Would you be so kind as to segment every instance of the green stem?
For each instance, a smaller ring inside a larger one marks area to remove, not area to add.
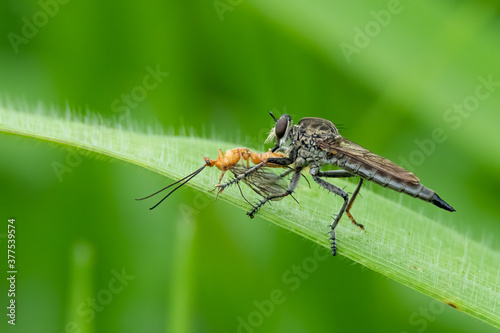
[[[93,278],[94,258],[92,247],[87,243],[83,241],[74,243],[71,254],[71,271],[70,296],[69,303],[67,309],[71,311],[68,315],[68,322],[65,326],[65,330],[70,327],[81,333],[90,333],[94,332],[95,322],[81,315],[77,311],[90,295],[94,294]]]
[[[193,223],[196,221],[188,221],[181,219],[176,223],[176,241],[174,249],[175,256],[173,265],[174,271],[170,290],[167,298],[170,302],[170,309],[167,315],[166,332],[188,332],[192,331],[191,323],[192,313],[191,314],[193,289],[191,273],[194,268],[194,236],[195,232]]]

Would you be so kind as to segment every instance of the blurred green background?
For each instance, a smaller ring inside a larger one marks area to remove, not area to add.
[[[266,111],[291,114],[296,120],[308,116],[324,117],[342,126],[342,135],[408,168],[458,210],[452,215],[431,205],[375,186],[368,188],[422,212],[472,238],[500,250],[498,199],[500,160],[500,83],[499,6],[496,1],[263,1],[157,1],[125,3],[121,1],[4,1],[0,2],[0,93],[4,104],[10,99],[15,105],[33,108],[40,102],[47,108],[63,110],[68,106],[83,114],[88,109],[107,119],[116,118],[166,130],[225,140],[260,150],[272,122]],[[91,155],[75,161],[66,147],[0,133],[0,247],[6,252],[7,218],[17,218],[17,327],[7,326],[5,314],[0,325],[10,332],[371,332],[492,332],[496,329],[338,256],[318,261],[308,274],[294,270],[315,257],[315,245],[262,219],[250,220],[242,211],[220,201],[206,205],[193,189],[185,188],[153,212],[132,200],[160,188],[171,181],[132,165]],[[73,163],[71,171],[58,178],[53,163]],[[0,300],[5,312],[7,283],[2,279]],[[434,130],[441,129],[446,139],[433,140]],[[159,70],[156,81],[150,73]],[[193,146],[191,154],[201,154]],[[0,265],[5,273],[6,259]]]

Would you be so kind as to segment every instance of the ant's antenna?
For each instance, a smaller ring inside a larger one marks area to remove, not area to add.
[[[149,209],[151,210],[158,206],[158,205],[166,199],[174,192],[188,182],[202,171],[207,165],[204,165],[199,169],[195,171],[189,175],[158,191],[146,197],[138,199],[134,199],[140,201],[151,197],[165,190],[170,187],[179,183],[182,182],[180,185],[175,188],[170,192],[161,200],[155,205]]]

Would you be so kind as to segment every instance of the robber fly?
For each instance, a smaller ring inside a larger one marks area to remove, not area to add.
[[[242,181],[258,194],[271,200],[279,200],[283,198],[282,194],[286,192],[289,187],[284,177],[290,172],[285,172],[279,175],[266,169],[256,170],[250,174],[245,173],[250,167],[249,165],[250,161],[254,164],[265,163],[267,167],[287,168],[286,166],[270,164],[266,163],[267,159],[272,158],[281,158],[285,156],[283,153],[270,151],[263,153],[255,153],[246,148],[235,148],[233,149],[228,149],[224,154],[221,148],[219,150],[218,159],[212,160],[208,157],[204,157],[205,164],[203,166],[187,176],[148,196],[137,200],[143,200],[151,197],[177,184],[181,183],[172,190],[162,199],[150,209],[153,209],[170,196],[174,192],[200,173],[206,167],[217,167],[221,172],[218,184],[214,187],[219,189],[218,194],[222,193],[223,189],[220,184],[227,170],[232,172],[235,176],[246,175]],[[240,192],[245,201],[249,202],[245,197],[240,187]],[[241,161],[241,166],[237,163]]]
[[[228,183],[218,186],[221,190],[247,177],[270,164],[274,165],[291,166],[293,173],[287,190],[264,198],[247,213],[252,218],[262,205],[269,201],[292,194],[298,183],[302,170],[309,165],[309,172],[315,182],[328,191],[338,195],[345,201],[331,226],[332,255],[336,255],[335,229],[344,211],[353,224],[364,230],[363,225],[356,222],[350,211],[353,203],[359,192],[364,179],[394,190],[405,193],[431,203],[443,209],[453,212],[456,210],[443,200],[432,190],[422,185],[419,179],[412,173],[390,161],[342,137],[332,122],[321,118],[309,117],[301,119],[297,125],[293,125],[292,118],[287,113],[276,119],[271,111],[271,114],[276,123],[266,142],[277,140],[272,152],[282,151],[286,155],[282,157],[271,157],[240,174]],[[321,178],[342,178],[360,176],[360,180],[350,199],[348,194],[342,189]],[[320,171],[324,165],[335,165],[343,170]]]

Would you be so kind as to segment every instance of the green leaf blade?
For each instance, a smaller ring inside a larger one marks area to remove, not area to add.
[[[336,230],[338,253],[399,282],[484,321],[496,327],[500,327],[500,254],[484,244],[470,240],[460,233],[394,201],[363,188],[362,197],[357,199],[351,213],[365,226],[366,232],[361,231],[344,217]],[[59,118],[33,113],[22,113],[0,107],[0,131],[44,140],[86,150],[125,161],[145,168],[175,180],[180,179],[203,165],[202,155],[215,157],[219,148],[226,149],[237,147],[238,143],[230,143],[199,138],[147,134],[117,126],[105,125],[101,118],[93,117],[78,120],[71,117]],[[300,204],[292,200],[277,201],[262,208],[258,215],[282,227],[329,249],[329,232],[333,214],[337,213],[342,200],[316,188],[312,181],[310,189],[304,181],[300,183],[295,195]],[[207,168],[187,185],[216,197],[216,192],[209,192],[218,181],[221,172],[215,168]],[[219,198],[245,210],[249,209],[248,204],[243,200],[237,186],[226,190]],[[352,183],[342,180],[335,180],[336,184],[351,191]],[[245,190],[245,195],[251,202],[259,199],[255,193]],[[451,214],[440,210],[438,214]]]

